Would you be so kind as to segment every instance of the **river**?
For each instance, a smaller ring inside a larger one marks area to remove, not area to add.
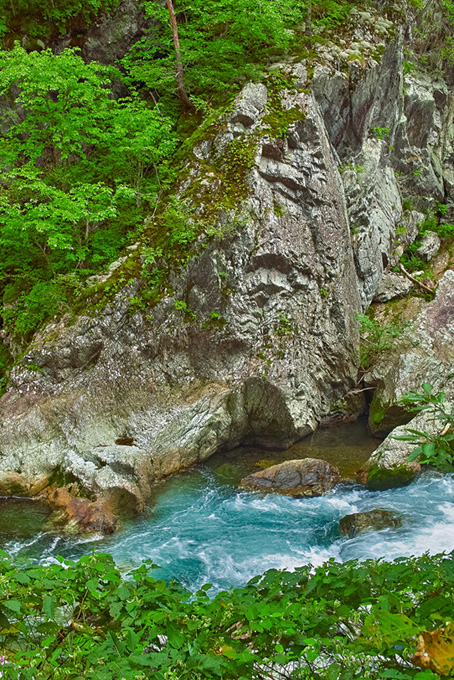
[[[57,556],[76,558],[93,550],[110,552],[121,569],[126,571],[146,560],[162,566],[156,573],[162,578],[175,578],[193,590],[205,583],[213,584],[213,592],[246,583],[253,576],[271,568],[290,569],[305,563],[319,564],[330,558],[340,560],[419,555],[426,551],[433,553],[454,550],[454,476],[427,471],[409,486],[373,493],[357,483],[339,484],[329,495],[311,499],[295,499],[272,494],[262,496],[237,487],[240,478],[264,464],[263,460],[276,462],[304,456],[319,457],[337,463],[344,475],[353,477],[354,472],[379,443],[367,435],[365,422],[361,421],[355,424],[320,431],[285,452],[266,452],[251,448],[241,448],[225,454],[218,454],[205,463],[156,485],[153,502],[148,513],[140,519],[124,519],[122,530],[113,536],[84,538],[60,535],[42,530],[47,518],[46,511],[33,501],[0,501],[0,538],[4,549],[13,555],[43,562],[56,560]],[[346,514],[374,509],[390,509],[402,514],[402,527],[370,532],[349,538],[339,535],[338,522]]]

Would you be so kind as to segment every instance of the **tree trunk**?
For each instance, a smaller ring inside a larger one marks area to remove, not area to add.
[[[187,109],[194,111],[195,109],[194,105],[191,101],[184,87],[183,68],[181,57],[180,45],[179,40],[177,23],[172,1],[173,0],[166,0],[167,7],[169,13],[174,45],[176,54],[176,77],[179,96]]]

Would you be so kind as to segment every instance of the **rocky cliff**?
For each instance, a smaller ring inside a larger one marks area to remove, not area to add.
[[[359,326],[354,314],[368,308],[388,272],[415,238],[422,210],[438,201],[449,204],[452,192],[453,98],[449,80],[421,65],[404,74],[404,47],[412,40],[407,23],[353,10],[347,39],[319,47],[315,57],[293,64],[276,64],[266,84],[247,84],[231,108],[202,129],[188,145],[176,191],[194,241],[181,266],[172,261],[157,299],[143,294],[152,286],[146,253],[150,245],[146,235],[86,291],[86,311],[69,314],[45,327],[16,361],[0,406],[0,471],[3,490],[27,492],[43,488],[57,473],[76,481],[92,494],[141,509],[149,498],[152,481],[207,458],[217,450],[243,443],[286,447],[321,424],[357,415],[364,405],[356,392],[359,363]],[[275,73],[285,74],[285,86],[275,87]],[[111,295],[101,304],[94,304],[107,289]]]

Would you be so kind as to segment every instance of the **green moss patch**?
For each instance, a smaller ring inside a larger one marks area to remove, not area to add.
[[[373,491],[390,489],[408,485],[412,482],[416,475],[415,470],[407,465],[404,464],[390,468],[387,468],[375,466],[369,472],[367,480],[367,485],[369,489]]]

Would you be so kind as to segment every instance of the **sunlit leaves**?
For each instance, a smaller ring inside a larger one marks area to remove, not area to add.
[[[185,82],[192,95],[206,102],[214,97],[229,95],[243,83],[260,77],[268,57],[274,54],[285,55],[295,38],[293,31],[304,16],[304,7],[292,0],[180,0],[175,3],[182,59],[185,70]],[[176,93],[175,74],[175,55],[170,46],[171,37],[168,14],[164,8],[151,0],[145,0],[144,5],[147,14],[154,19],[152,37],[145,39],[135,46],[123,62],[134,80],[144,82],[164,98],[171,92]]]
[[[67,49],[57,55],[48,50],[28,53],[17,43],[11,52],[0,51],[1,91],[15,101],[15,115],[10,117],[9,128],[0,143],[0,165],[3,171],[3,181],[0,190],[0,245],[5,255],[0,263],[0,282],[16,305],[5,310],[4,317],[7,327],[19,333],[28,332],[47,318],[40,310],[55,313],[59,304],[44,304],[33,319],[33,290],[35,285],[47,285],[52,300],[59,288],[51,283],[57,276],[74,271],[89,271],[115,258],[124,241],[124,232],[133,230],[141,218],[144,202],[153,202],[165,175],[165,165],[175,149],[177,141],[169,118],[157,107],[151,106],[134,94],[118,99],[113,94],[113,80],[122,79],[117,69],[94,62],[86,64],[76,49]]]
[[[122,678],[197,680],[230,680],[279,677],[289,680],[381,680],[388,677],[397,680],[429,680],[452,673],[454,623],[445,615],[441,626],[439,612],[451,611],[454,586],[452,555],[402,559],[390,564],[370,560],[362,564],[329,562],[315,569],[305,565],[291,573],[274,569],[252,580],[247,586],[219,594],[210,601],[204,588],[192,596],[179,585],[153,579],[150,572],[153,565],[145,564],[123,579],[108,554],[86,556],[77,562],[40,566],[14,563],[4,555],[0,561],[3,615],[0,621],[0,644],[6,657],[7,677],[69,680],[79,676],[91,680]]]
[[[421,464],[431,465],[443,471],[452,471],[454,467],[454,408],[445,404],[446,396],[445,392],[433,393],[433,386],[429,383],[423,383],[421,392],[408,392],[401,397],[399,401],[411,405],[411,411],[418,412],[425,412],[433,417],[434,423],[439,422],[439,431],[429,432],[406,427],[407,434],[393,437],[398,440],[414,443],[416,446],[408,457],[409,461],[419,460]]]
[[[433,631],[423,631],[419,637],[419,642],[417,650],[413,658],[415,664],[429,669],[443,676],[450,676],[454,670],[454,624],[452,623],[445,628],[441,627]]]

